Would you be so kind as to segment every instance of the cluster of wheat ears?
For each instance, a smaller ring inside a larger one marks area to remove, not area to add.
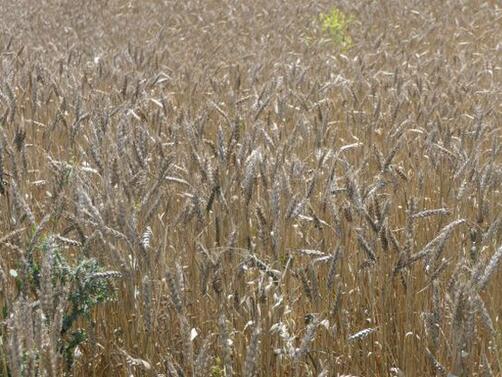
[[[502,376],[502,370],[502,121],[502,8],[497,0],[393,1],[208,0],[0,1],[0,376],[229,376]],[[351,48],[341,48],[320,28],[319,15],[335,5],[350,18]]]

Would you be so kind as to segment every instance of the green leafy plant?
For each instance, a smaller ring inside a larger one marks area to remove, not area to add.
[[[64,340],[62,347],[66,362],[71,365],[73,361],[73,354],[75,349],[88,338],[83,328],[69,333],[76,321],[80,319],[90,319],[92,309],[97,305],[111,300],[115,297],[113,288],[110,282],[110,278],[118,277],[120,274],[113,271],[104,271],[95,258],[82,258],[75,264],[69,263],[62,253],[60,249],[51,245],[51,238],[43,242],[41,248],[44,253],[52,252],[52,281],[54,286],[60,285],[69,287],[67,311],[64,312],[61,334]],[[33,279],[37,281],[40,279]]]
[[[14,376],[23,375],[42,375],[50,369],[55,368],[70,373],[74,363],[74,356],[78,347],[88,339],[84,329],[78,327],[86,320],[90,320],[93,308],[102,303],[115,299],[115,293],[111,280],[121,275],[115,271],[105,271],[96,259],[83,257],[78,242],[51,234],[37,242],[33,241],[38,237],[33,229],[25,257],[19,261],[16,269],[9,270],[9,275],[14,279],[18,294],[11,300],[4,300],[1,310],[5,326],[0,326],[0,347],[7,342],[10,348],[10,363],[7,367],[7,358],[0,352],[0,375],[5,374]],[[39,339],[46,339],[45,343],[37,342],[33,328],[38,328]],[[77,253],[70,253],[64,244],[69,244],[76,248]],[[5,335],[5,329],[9,329],[9,334]],[[51,360],[49,367],[46,360]],[[26,340],[19,343],[19,339]]]
[[[215,358],[215,363],[211,368],[211,377],[221,377],[225,375],[225,374],[221,359],[218,357]]]
[[[333,7],[327,14],[321,13],[319,18],[320,18],[322,32],[328,35],[332,42],[343,49],[347,49],[351,47],[352,43],[352,40],[348,32],[349,25],[353,21],[353,17],[347,15],[337,7]]]

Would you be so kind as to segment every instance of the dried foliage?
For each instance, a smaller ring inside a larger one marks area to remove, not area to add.
[[[502,376],[502,278],[500,266],[502,257],[502,9],[496,0],[398,1],[336,1],[337,12],[329,1],[270,0],[243,1],[107,0],[65,1],[3,0],[0,4],[0,364],[1,376],[395,376]],[[319,20],[321,14],[344,15],[345,46],[338,47]],[[105,283],[115,285],[114,297],[106,297]]]

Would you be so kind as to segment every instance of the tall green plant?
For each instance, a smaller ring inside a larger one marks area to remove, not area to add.
[[[327,14],[321,13],[319,18],[320,18],[322,32],[328,35],[328,36],[336,46],[346,49],[350,48],[352,44],[352,40],[349,34],[348,29],[350,24],[353,20],[353,17],[347,15],[337,7],[333,7]]]

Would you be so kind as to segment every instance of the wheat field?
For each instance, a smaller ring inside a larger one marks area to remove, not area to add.
[[[497,0],[302,1],[298,0],[82,0],[0,1],[0,376],[159,376],[233,377],[312,376],[327,377],[502,376],[502,6]]]

